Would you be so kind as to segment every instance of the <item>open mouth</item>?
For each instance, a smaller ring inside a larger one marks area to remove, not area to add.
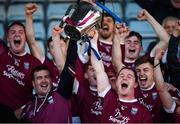
[[[109,29],[110,28],[106,25],[103,25],[102,29],[105,31],[108,31]]]
[[[144,84],[145,85],[147,81],[147,77],[146,76],[142,76],[142,78],[140,75],[139,80],[141,83],[142,84]]]
[[[94,80],[97,80],[96,76],[95,78],[94,76]]]
[[[43,88],[47,88],[48,86],[48,84],[47,83],[39,85]]]
[[[135,53],[135,49],[129,49],[129,53]]]
[[[125,89],[129,86],[125,83],[122,83],[121,85],[122,89]]]
[[[21,41],[20,37],[15,37],[14,40],[14,44],[16,45],[20,45]]]
[[[15,45],[16,44],[20,44],[20,40],[14,40]]]

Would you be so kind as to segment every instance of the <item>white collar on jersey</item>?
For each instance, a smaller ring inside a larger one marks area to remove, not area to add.
[[[142,91],[148,91],[152,89],[155,85],[155,83],[154,81],[150,87],[146,89],[140,88]]]
[[[99,41],[105,44],[112,45],[112,41],[108,41],[103,39],[99,39]]]
[[[136,99],[127,100],[119,98],[119,101],[127,103],[133,103],[139,101]]]
[[[127,63],[134,63],[136,61],[134,60],[130,61],[132,60],[125,60],[127,59],[123,60]]]
[[[28,53],[25,51],[23,53],[19,54],[14,53],[11,49],[10,47],[9,49],[14,55],[19,56],[24,56],[24,55]]]

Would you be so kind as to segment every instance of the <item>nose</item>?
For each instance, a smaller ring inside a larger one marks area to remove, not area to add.
[[[141,70],[139,73],[139,76],[143,76],[144,74],[143,70],[142,72]]]
[[[42,82],[46,82],[46,78],[44,76],[42,79]]]

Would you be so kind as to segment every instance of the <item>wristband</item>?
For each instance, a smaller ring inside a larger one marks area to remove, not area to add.
[[[160,66],[160,62],[153,67],[156,68],[159,64]]]

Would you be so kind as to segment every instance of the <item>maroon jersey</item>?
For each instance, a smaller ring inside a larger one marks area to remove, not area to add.
[[[175,99],[179,99],[180,101],[180,91],[178,89],[174,91],[170,90],[169,92],[173,98],[174,97]]]
[[[0,55],[0,85],[1,83],[0,90],[0,104],[4,104],[4,105],[8,106],[14,110],[18,108],[23,105],[29,101],[32,95],[32,85],[31,72],[34,67],[40,64],[40,63],[36,58],[32,56],[27,53],[21,56],[18,56],[14,54],[7,48],[6,51],[1,54]]]
[[[54,62],[50,60],[46,57],[45,56],[45,60],[43,64],[45,64],[45,65],[49,67],[47,68],[49,68],[51,72],[52,82],[54,87],[57,88],[58,84],[60,81],[60,73],[57,67]]]
[[[79,70],[76,70],[76,77],[78,80],[79,85],[77,93],[78,103],[78,104],[80,108],[80,114],[81,122],[84,123],[99,123],[102,113],[102,103],[103,99],[100,97],[98,97],[97,89],[91,89],[89,86],[89,82],[83,78],[84,76],[83,64],[81,63],[79,59],[77,61],[76,68]]]
[[[102,122],[105,123],[123,123],[121,124],[130,123],[150,123],[152,122],[152,118],[150,112],[143,106],[136,100],[138,99],[134,99],[130,101],[123,100],[119,99],[117,93],[114,92],[116,91],[111,90],[105,95],[103,105],[103,109]]]
[[[176,99],[180,100],[180,91],[178,90],[174,90],[176,91],[169,91],[171,95],[174,99]],[[173,119],[175,123],[180,123],[180,114],[177,114],[176,111],[176,109],[173,114],[173,118],[175,119]],[[177,107],[176,108],[180,106],[176,104]]]
[[[175,123],[180,123],[180,114],[175,113],[173,114],[174,122]]]
[[[156,89],[155,84],[153,84],[152,87],[146,90],[144,90],[137,88],[136,93],[136,98],[138,99],[139,103],[146,107],[149,111],[150,112],[152,113],[153,121],[153,122],[157,123],[159,122],[163,122],[164,119],[162,118],[165,117],[165,112],[163,108],[163,106],[161,102],[160,98]]]
[[[108,75],[108,72],[112,72],[115,73],[115,71],[112,64],[112,42],[110,42],[106,43],[108,42],[98,41],[98,48],[100,55],[101,55],[105,70],[107,73]]]
[[[94,91],[88,87],[84,86],[83,86],[80,84],[77,95],[78,99],[78,101],[80,108],[80,115],[82,123],[99,123],[101,118],[103,108],[102,105],[103,100],[100,96],[99,98],[98,95],[97,90]],[[87,83],[85,82],[79,82],[82,83]]]
[[[50,93],[47,97],[48,98],[37,98],[37,95],[31,102],[27,104],[22,113],[22,117],[21,121],[23,122],[30,123],[66,123],[70,122],[69,111],[69,105],[68,100],[65,99],[60,95],[56,92],[55,91],[51,92]]]

